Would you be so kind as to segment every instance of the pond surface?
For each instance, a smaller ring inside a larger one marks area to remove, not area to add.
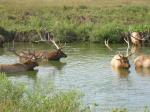
[[[113,70],[110,65],[110,61],[115,53],[111,52],[103,45],[97,44],[83,43],[78,43],[74,44],[67,44],[64,50],[68,57],[64,59],[61,59],[61,62],[40,62],[40,67],[36,68],[38,71],[13,74],[8,74],[9,79],[13,80],[13,81],[26,83],[29,87],[33,87],[37,81],[40,81],[40,84],[46,85],[49,81],[55,89],[60,90],[77,89],[84,93],[83,100],[84,104],[88,106],[95,103],[97,104],[96,108],[96,112],[102,112],[109,111],[113,108],[118,107],[127,108],[131,111],[136,111],[141,112],[144,108],[144,106],[148,106],[150,109],[150,71],[143,72],[141,71],[136,71],[133,64],[133,59],[139,54],[136,54],[130,58],[131,68],[128,70],[131,72],[123,71],[118,71],[118,73]],[[11,47],[12,45],[6,44],[6,48],[0,50],[0,63],[14,63],[18,62],[18,58],[11,53],[7,51],[7,47]],[[18,43],[15,45],[18,51],[22,49],[30,48],[41,49],[53,49],[48,46],[44,44],[33,45],[29,44]],[[126,44],[121,45],[112,45],[112,48],[117,51],[126,51]],[[150,54],[150,47],[145,47],[141,49],[140,53]]]

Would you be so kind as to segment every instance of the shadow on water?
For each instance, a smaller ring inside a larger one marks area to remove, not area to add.
[[[9,73],[5,74],[9,77],[13,77],[11,76],[16,77],[28,76],[26,77],[34,80],[36,80],[36,78],[38,71],[34,70],[36,71],[31,71],[21,72],[13,73]]]
[[[58,70],[62,70],[63,68],[67,63],[63,62],[55,61],[42,61],[41,63],[40,61],[40,65],[42,65],[56,68]]]

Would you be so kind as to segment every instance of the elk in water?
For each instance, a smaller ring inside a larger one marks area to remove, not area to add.
[[[142,42],[146,39],[142,38],[142,36],[139,36],[141,35],[137,32],[132,32],[131,35],[131,41],[134,46],[142,46]]]
[[[134,63],[136,68],[149,68],[150,70],[150,55],[142,55],[138,56],[136,59],[135,57]]]
[[[30,54],[30,57],[25,57],[24,55],[23,58],[26,58],[27,59],[26,62],[22,63],[10,64],[0,64],[0,72],[12,73],[15,72],[22,72],[27,71],[34,70],[34,67],[38,66],[38,63],[37,63],[35,55]],[[17,53],[16,52],[16,51],[11,49],[10,51],[14,53],[16,55],[20,57],[22,57]]]
[[[48,51],[40,50],[42,51],[38,50],[40,51],[34,51],[36,57],[38,57],[40,59],[45,59],[51,61],[49,60],[53,60],[56,61],[54,60],[58,61],[62,58],[66,58],[67,56],[62,50],[65,45],[64,45],[60,47],[56,44],[55,40],[54,40],[52,35],[49,35],[49,33],[47,33],[45,39],[42,39],[38,41],[34,41],[37,43],[38,42],[44,42],[50,45],[51,42],[56,48],[56,50],[54,51]],[[30,54],[26,51],[22,53],[22,55],[26,55]]]
[[[125,56],[122,52],[122,55],[119,51],[119,54],[117,54],[112,58],[111,62],[111,66],[114,68],[127,68],[127,70],[130,66],[129,59],[128,61],[129,56],[130,56],[134,53],[130,53],[129,55],[129,47],[130,49],[129,41],[125,39],[124,38],[125,41],[128,45],[126,53],[126,54]],[[109,40],[106,41],[105,39],[105,46],[111,51],[113,51],[111,47],[109,46],[108,42]]]

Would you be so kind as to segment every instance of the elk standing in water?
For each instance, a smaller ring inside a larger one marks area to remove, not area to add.
[[[132,42],[134,46],[142,46],[142,43],[145,39],[141,37],[139,33],[137,32],[132,32],[131,35],[131,42]]]
[[[34,67],[38,66],[38,64],[35,59],[37,58],[33,55],[31,54],[30,53],[30,57],[25,57],[21,56],[17,53],[16,52],[15,50],[11,50],[11,52],[12,52],[16,55],[20,57],[18,58],[22,57],[27,59],[27,61],[23,63],[9,64],[0,64],[0,72],[4,72],[8,73],[19,72],[29,71],[34,69]]]
[[[44,40],[42,39],[38,41],[35,42],[41,42],[41,41],[46,43],[49,44],[50,44],[50,41],[56,48],[56,50],[54,51],[42,51],[44,50],[40,51],[34,51],[36,57],[38,57],[40,59],[45,59],[50,61],[51,60],[58,61],[62,58],[66,58],[67,56],[62,50],[65,45],[61,47],[58,46],[53,38],[53,36],[51,35],[48,34],[50,33],[46,33],[45,39]],[[26,50],[25,53],[24,51],[22,55],[28,55],[29,54]]]
[[[129,60],[128,61],[129,56],[130,56],[134,53],[130,53],[129,55],[129,47],[130,49],[129,41],[128,41],[125,39],[124,38],[125,41],[128,45],[127,52],[126,50],[126,55],[120,53],[114,56],[111,61],[111,66],[115,68],[127,68],[128,69],[130,67]],[[111,51],[112,51],[111,46],[110,48],[108,44],[108,40],[106,41],[105,39],[105,44],[107,48]]]

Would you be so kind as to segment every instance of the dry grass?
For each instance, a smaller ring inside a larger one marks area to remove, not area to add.
[[[36,7],[57,6],[76,6],[83,5],[87,6],[102,7],[112,7],[128,5],[129,7],[129,5],[138,6],[144,5],[145,6],[149,6],[150,2],[150,0],[1,0],[1,4],[8,4],[6,5],[10,6],[10,3],[12,7],[16,8],[27,7],[29,8]],[[35,4],[37,5],[32,5]]]

